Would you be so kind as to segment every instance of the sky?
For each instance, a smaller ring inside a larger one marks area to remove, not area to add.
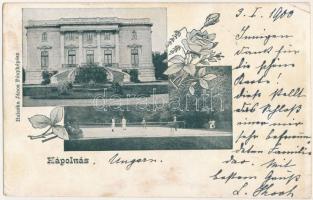
[[[152,51],[157,51],[162,52],[166,49],[165,46],[167,38],[167,15],[166,8],[24,8],[23,11],[23,26],[29,20],[57,20],[61,18],[82,18],[105,17],[132,18],[150,18],[150,20],[153,24],[152,29]],[[23,28],[23,44],[25,44],[26,36],[26,32]],[[24,46],[22,50],[26,50]]]

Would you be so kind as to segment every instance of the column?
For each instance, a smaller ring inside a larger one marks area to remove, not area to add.
[[[119,44],[119,33],[117,30],[115,33],[115,63],[118,63],[119,65],[119,47],[120,49]]]
[[[60,61],[62,68],[63,66],[64,63],[65,65],[64,60],[64,32],[60,32]]]
[[[79,36],[79,44],[78,59],[78,65],[82,66],[80,65],[82,64],[84,59],[83,58],[83,39],[82,41],[83,32],[79,31],[81,32],[78,32]]]
[[[98,62],[100,66],[101,64],[102,66],[101,59],[101,36],[100,38],[101,34],[100,36],[101,32],[99,31],[97,31],[96,35],[97,33],[97,55],[96,53],[97,57],[96,59],[98,60],[95,62]]]

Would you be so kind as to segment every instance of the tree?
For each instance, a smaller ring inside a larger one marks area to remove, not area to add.
[[[168,80],[168,76],[163,74],[165,70],[166,70],[168,66],[167,65],[167,52],[159,53],[161,52],[153,52],[152,56],[153,60],[153,64],[155,69],[155,76],[157,80]]]
[[[25,81],[25,77],[26,73],[24,68],[22,68],[22,83],[26,82]]]

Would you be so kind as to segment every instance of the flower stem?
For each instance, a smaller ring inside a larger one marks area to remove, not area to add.
[[[178,31],[180,32],[184,30],[186,30],[188,32],[186,27],[184,27],[179,30]]]
[[[173,82],[170,78],[169,80],[176,89],[178,89],[178,88],[174,82],[173,84]]]
[[[48,129],[43,133],[39,135],[33,135],[35,136],[29,135],[28,137],[33,140],[33,139],[46,138],[44,137],[48,135],[51,134],[51,131],[49,134],[48,131],[50,131],[52,127],[51,127]]]
[[[58,137],[59,136],[55,135],[49,138],[45,138],[47,139],[42,140],[42,143],[46,142],[50,140],[54,139]]]
[[[191,79],[193,78],[185,80],[181,83],[181,84],[190,82],[198,80],[199,79]]]
[[[178,84],[179,87],[182,83],[184,79],[185,81],[186,75],[187,74],[183,74],[181,79]]]

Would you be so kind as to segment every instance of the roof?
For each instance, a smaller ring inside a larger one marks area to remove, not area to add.
[[[153,24],[151,23],[149,18],[135,18],[129,19],[113,17],[106,17],[102,18],[99,17],[95,18],[61,18],[58,20],[29,20],[24,28],[48,27],[58,27],[66,25],[117,25],[121,26],[126,25],[141,25],[152,26]]]

